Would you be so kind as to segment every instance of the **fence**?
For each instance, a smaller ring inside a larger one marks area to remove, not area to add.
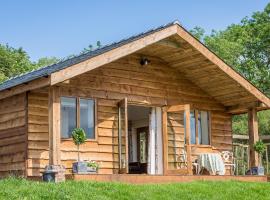
[[[246,171],[250,168],[249,163],[249,155],[250,147],[248,143],[249,137],[248,135],[233,135],[233,149],[236,167],[235,172],[236,175],[245,175]],[[264,135],[260,136],[260,138],[265,144],[267,148],[262,158],[262,162],[265,169],[265,173],[269,175],[270,169],[269,170],[270,165],[270,160],[269,162],[270,154],[270,135]]]

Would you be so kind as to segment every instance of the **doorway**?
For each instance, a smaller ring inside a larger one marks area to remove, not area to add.
[[[149,117],[151,113],[151,108],[149,107],[140,106],[128,105],[128,141],[129,169],[129,173],[132,174],[147,174],[148,150],[149,127]]]
[[[124,172],[132,174],[163,174],[163,162],[162,141],[161,118],[161,108],[132,105],[126,104],[126,123],[127,127],[124,129],[127,131],[126,138],[121,144],[122,148],[120,149],[122,153],[120,154],[122,159],[124,158],[127,161]],[[123,148],[128,154],[124,153]],[[122,116],[119,118],[124,119],[124,117]],[[122,140],[123,138],[123,134],[121,134]],[[123,130],[123,124],[121,127]],[[125,140],[125,144],[123,143]],[[120,166],[124,166],[123,164]]]

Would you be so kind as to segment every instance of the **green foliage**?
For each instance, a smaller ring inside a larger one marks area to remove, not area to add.
[[[203,40],[203,39],[205,32],[205,30],[201,27],[197,26],[195,27],[191,30],[190,31],[191,34],[199,40]]]
[[[222,31],[215,31],[214,29],[210,35],[205,35],[203,29],[199,27],[195,27],[191,32],[195,37],[199,39],[226,62],[264,92],[264,93],[270,97],[270,2],[262,12],[254,12],[251,17],[246,17],[238,24],[232,24]],[[258,112],[259,129],[259,133],[263,135],[270,134],[270,111]],[[238,134],[247,134],[248,130],[247,121],[247,116],[244,115],[233,117],[233,133]]]
[[[60,61],[61,60],[55,57],[42,57],[44,58],[40,58],[35,64],[37,68],[48,66],[56,63]]]
[[[259,130],[260,135],[269,135],[270,133],[270,110],[264,110],[266,111],[262,111],[258,112],[258,116]]]
[[[244,135],[248,134],[248,118],[247,114],[243,114],[241,115],[237,115],[233,116],[232,130],[234,134]]]
[[[101,48],[102,46],[100,41],[98,41],[96,42],[96,46],[95,48],[92,44],[88,45],[88,47],[83,49],[81,52],[82,53],[86,53],[90,51],[92,51],[96,48]]]
[[[253,147],[254,147],[254,149],[257,153],[261,155],[265,152],[266,148],[266,145],[260,140],[256,142]]]
[[[17,179],[11,178],[9,179],[4,179],[0,180],[0,199],[23,199],[27,200],[46,199],[54,200],[58,199],[65,200],[71,199],[82,200],[86,199],[109,200],[136,200],[140,199],[147,200],[164,200],[169,199],[173,200],[180,199],[198,200],[199,199],[214,199],[218,200],[235,199],[240,199],[251,200],[258,199],[263,200],[270,199],[270,183],[259,183],[228,181],[221,182],[213,181],[196,181],[185,183],[159,184],[131,184],[111,183],[84,181],[67,181],[63,183],[47,183],[35,181],[28,181],[24,179]]]
[[[87,163],[87,166],[90,167],[97,169],[99,168],[99,164],[95,161],[91,161]]]
[[[72,138],[75,145],[80,145],[84,143],[85,143],[85,142],[87,138],[85,132],[82,128],[75,128],[72,132]]]
[[[26,72],[35,69],[36,67],[29,59],[29,57],[27,53],[21,48],[16,49],[7,45],[1,45],[0,43],[0,82],[2,82],[9,78]]]
[[[262,12],[254,12],[251,17],[246,17],[238,24],[232,24],[222,31],[215,31],[213,30],[211,35],[204,35],[204,32],[202,28],[195,27],[191,32],[213,51],[222,58],[250,81],[258,87],[268,95],[270,96],[270,23],[270,2]]]
[[[0,43],[0,83],[10,78],[35,69],[49,65],[53,64],[59,61],[56,57],[52,57],[48,58],[48,57],[41,58],[36,62],[31,62],[29,57],[27,53],[21,48],[16,49],[16,48],[11,47],[8,45],[1,45]]]

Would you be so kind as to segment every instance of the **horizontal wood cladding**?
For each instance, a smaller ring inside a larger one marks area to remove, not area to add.
[[[28,168],[27,170],[28,176],[41,176],[41,172],[44,170],[45,166],[49,164],[49,149],[48,114],[48,88],[44,88],[46,89],[37,90],[29,92],[28,97],[28,147],[27,152],[28,156],[27,163]]]
[[[0,177],[12,175],[26,176],[26,150],[27,142],[26,138],[27,128],[26,120],[27,114],[26,116],[27,110],[26,106],[27,102],[26,92],[21,94],[17,95],[0,100]]]
[[[141,50],[138,53],[145,55],[149,55],[153,56],[160,57],[172,67],[178,70],[186,76],[192,83],[196,85],[216,99],[219,102],[226,106],[231,106],[240,104],[248,102],[256,102],[258,97],[261,97],[261,92],[257,93],[258,96],[254,95],[256,89],[240,76],[227,66],[224,68],[228,68],[224,72],[220,67],[220,65],[226,66],[221,61],[217,61],[212,54],[207,60],[206,56],[199,52],[197,44],[196,49],[186,41],[180,37],[176,35],[166,39],[163,42],[173,43],[178,45],[178,47],[173,47],[166,45],[160,45],[160,43],[156,43]],[[210,61],[214,59],[216,62]],[[236,80],[232,79],[233,76]]]
[[[212,112],[211,115],[211,135],[212,133],[211,140],[212,146],[216,149],[220,151],[229,150],[227,151],[232,151],[232,125],[231,116],[232,115],[221,112]]]
[[[213,140],[213,144],[218,145],[224,145],[222,136],[226,137],[231,135],[231,128],[226,125],[229,116],[223,116],[224,107],[214,99],[188,80],[182,74],[159,59],[150,57],[150,65],[144,66],[139,65],[140,56],[133,55],[81,75],[59,84],[61,96],[67,96],[95,98],[97,103],[97,132],[98,136],[96,141],[88,141],[80,147],[80,157],[84,160],[97,160],[100,164],[100,168],[99,173],[109,174],[118,172],[118,108],[117,103],[127,96],[129,103],[144,104],[151,106],[158,106],[191,103],[194,107],[219,113],[213,116],[212,126]],[[48,90],[44,89],[40,91],[33,91],[29,93],[28,102],[28,169],[27,171],[29,176],[40,176],[45,166],[49,161],[48,107]],[[67,167],[67,173],[71,173],[72,162],[77,161],[77,149],[71,140],[61,140],[61,162]],[[171,133],[183,133],[183,127],[179,126],[178,127],[172,119],[171,123],[175,130],[168,127],[168,137],[170,144],[175,138],[177,143],[182,146],[184,140],[183,135],[177,135],[176,139]],[[231,148],[230,145],[226,144],[227,149]]]

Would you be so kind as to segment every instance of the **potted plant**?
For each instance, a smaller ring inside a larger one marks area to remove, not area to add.
[[[87,171],[91,173],[97,173],[99,168],[99,164],[95,161],[91,161],[87,163]]]
[[[82,128],[75,128],[72,132],[72,138],[74,143],[77,147],[78,157],[77,162],[73,163],[73,172],[76,173],[87,173],[87,162],[83,161],[80,161],[80,145],[86,142],[86,138],[87,140],[85,132]]]
[[[262,165],[262,156],[266,149],[266,147],[264,143],[260,140],[256,142],[253,147],[256,152],[258,153],[259,157],[259,166],[253,167],[252,169],[253,173],[252,174],[260,175],[264,175],[264,167]]]

